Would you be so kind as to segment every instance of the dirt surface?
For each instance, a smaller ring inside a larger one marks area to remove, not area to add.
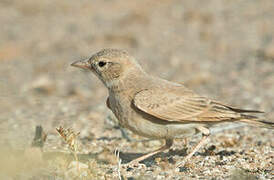
[[[114,154],[115,149],[121,151],[120,155],[124,163],[134,158],[137,153],[145,153],[161,146],[162,141],[141,141],[145,139],[128,132],[131,142],[122,135],[112,114],[105,106],[107,91],[95,76],[68,66],[71,62],[84,58],[103,48],[120,48],[128,50],[150,73],[175,82],[183,82],[190,88],[203,95],[243,108],[264,110],[266,119],[273,122],[274,114],[274,1],[270,0],[184,0],[156,1],[146,0],[134,1],[112,0],[76,1],[54,0],[0,0],[0,114],[0,179],[120,179],[159,179],[274,179],[274,145],[273,130],[250,127],[235,128],[211,136],[211,141],[184,166],[177,173],[174,164],[183,160],[184,156],[199,139],[199,137],[188,139],[188,146],[184,146],[183,140],[178,140],[170,151],[161,154],[144,162],[145,166],[133,168],[119,168],[117,159]],[[79,146],[77,150],[80,166],[79,171],[75,171],[75,160],[68,147],[60,137],[55,128],[61,126],[72,129],[80,134],[77,139]],[[34,137],[36,125],[41,125],[47,134],[47,139],[42,150],[30,146]]]

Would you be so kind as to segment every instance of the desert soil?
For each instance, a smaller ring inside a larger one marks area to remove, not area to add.
[[[183,160],[186,153],[201,137],[188,138],[186,146],[183,140],[177,140],[171,150],[144,161],[144,165],[136,168],[127,168],[119,167],[114,151],[118,150],[123,163],[132,159],[140,153],[146,153],[161,146],[162,141],[148,140],[127,132],[130,142],[121,132],[114,117],[105,105],[107,90],[95,76],[69,66],[71,62],[84,58],[103,48],[120,48],[125,49],[135,56],[145,69],[153,75],[184,84],[199,93],[235,106],[250,109],[258,109],[266,112],[264,117],[270,121],[274,120],[274,1],[270,0],[186,0],[154,1],[146,0],[134,1],[112,0],[76,1],[54,0],[0,0],[0,114],[0,179],[120,179],[162,179],[274,179],[274,130],[246,126],[222,131],[211,136],[210,140],[187,164],[176,171],[174,164]],[[79,172],[77,168],[77,162],[64,141],[55,130],[59,125],[81,133],[75,139],[78,144],[76,154],[78,158]],[[42,126],[47,138],[42,149],[31,146],[35,132],[35,126]]]

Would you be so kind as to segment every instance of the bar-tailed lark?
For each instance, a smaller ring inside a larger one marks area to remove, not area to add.
[[[71,64],[73,66],[86,69],[92,72],[101,80],[108,90],[109,94],[106,103],[107,107],[114,113],[122,127],[126,128],[139,135],[150,138],[157,139],[165,139],[165,145],[154,151],[140,157],[130,162],[135,164],[153,155],[166,150],[170,148],[173,143],[173,139],[190,137],[198,133],[202,133],[202,138],[192,150],[178,166],[187,161],[203,146],[210,134],[210,129],[214,124],[226,122],[242,122],[259,127],[263,127],[273,129],[274,123],[265,121],[252,114],[261,113],[261,111],[240,109],[229,106],[217,101],[199,95],[188,89],[183,85],[152,76],[145,72],[135,59],[124,50],[108,49],[104,49],[85,60],[77,61]]]

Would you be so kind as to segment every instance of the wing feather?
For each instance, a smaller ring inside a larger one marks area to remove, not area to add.
[[[210,100],[209,99],[188,91],[184,88],[177,87],[174,89],[163,90],[161,89],[147,89],[137,93],[134,98],[133,103],[138,109],[143,111],[149,114],[167,121],[175,121],[182,122],[186,121],[203,122],[207,121],[208,122],[234,120],[241,117],[241,114],[236,112],[232,110],[232,108]]]

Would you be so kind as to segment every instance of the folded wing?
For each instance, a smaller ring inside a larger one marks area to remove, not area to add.
[[[234,121],[242,117],[241,113],[246,111],[249,112],[260,112],[258,111],[252,111],[237,109],[230,107],[204,97],[198,95],[190,91],[183,87],[175,87],[172,89],[147,89],[140,92],[135,95],[133,102],[136,107],[140,110],[158,118],[169,121],[188,122],[207,122],[230,121]]]

